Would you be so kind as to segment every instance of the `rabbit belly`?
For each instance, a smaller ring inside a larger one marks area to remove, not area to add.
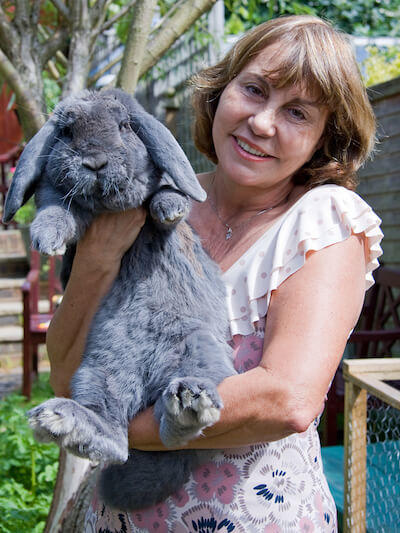
[[[112,465],[103,470],[100,477],[100,494],[106,505],[119,510],[130,511],[147,507],[162,501],[179,490],[189,478],[190,472],[200,461],[201,455],[191,450],[172,451],[167,453],[163,452],[144,452],[137,450],[131,450],[128,460],[124,465]]]

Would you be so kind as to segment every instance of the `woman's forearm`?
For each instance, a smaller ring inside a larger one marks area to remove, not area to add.
[[[225,379],[218,388],[220,394],[224,404],[219,421],[204,431],[203,435],[191,441],[180,449],[213,449],[238,447],[255,443],[281,439],[300,429],[296,425],[295,407],[290,404],[287,388],[283,386],[281,380],[267,374],[266,370],[260,366],[245,373]],[[147,409],[132,420],[129,427],[129,441],[131,447],[147,451],[154,450],[166,450],[159,436],[159,426],[154,416],[152,409]]]
[[[118,272],[118,266],[106,269],[100,268],[81,258],[77,257],[74,263],[68,285],[61,304],[54,315],[47,334],[47,348],[51,366],[50,382],[56,396],[69,396],[69,383],[80,363],[91,322],[102,299],[108,291]]]

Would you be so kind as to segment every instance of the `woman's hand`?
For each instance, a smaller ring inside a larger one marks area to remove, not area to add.
[[[122,257],[136,239],[146,219],[146,211],[142,208],[138,208],[116,213],[104,213],[95,218],[83,237],[78,243],[77,248],[75,261],[84,260],[86,264],[96,267],[103,267],[107,270],[110,268],[118,268]]]

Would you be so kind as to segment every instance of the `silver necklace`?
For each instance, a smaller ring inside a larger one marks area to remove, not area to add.
[[[233,235],[233,231],[241,228],[245,226],[251,222],[254,218],[267,212],[277,207],[283,203],[287,198],[287,197],[282,201],[275,205],[261,210],[255,214],[245,221],[238,225],[234,226],[230,225],[221,218],[218,211],[216,204],[212,200],[210,196],[210,204],[215,213],[222,225],[224,225],[226,229],[225,240],[230,240]],[[212,184],[214,184],[214,179]]]

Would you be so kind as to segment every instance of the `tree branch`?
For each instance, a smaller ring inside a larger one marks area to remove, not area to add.
[[[70,21],[70,13],[68,7],[61,1],[63,0],[51,0],[51,1],[55,8],[56,7],[59,12],[66,21]]]
[[[18,46],[19,38],[18,34],[14,28],[6,15],[0,5],[0,48],[11,58],[13,58],[16,46]]]
[[[135,9],[128,35],[128,39],[124,51],[121,69],[120,69],[117,81],[117,86],[123,89],[127,92],[133,94],[139,78],[140,68],[145,51],[150,29],[152,19],[157,0],[138,0]]]
[[[178,1],[174,3],[171,7],[152,29],[152,34],[153,32],[157,32],[160,27],[166,22],[168,18],[170,18],[175,11],[181,7],[181,5],[187,0],[178,0]]]
[[[105,22],[99,31],[99,33],[103,32],[111,27],[121,18],[133,7],[134,7],[137,1],[138,0],[132,0],[121,9],[116,15],[109,20]]]
[[[44,124],[44,118],[40,110],[37,106],[33,97],[27,89],[17,70],[9,60],[2,50],[0,50],[0,71],[15,94],[18,102],[19,107],[23,107],[24,113],[29,114],[31,132],[26,132],[28,135],[33,134]]]
[[[39,22],[40,14],[40,10],[41,0],[31,0],[31,12],[30,16],[31,24],[35,26],[37,26]]]
[[[64,49],[68,43],[69,33],[67,28],[60,28],[50,37],[48,37],[46,41],[42,43],[40,57],[42,65],[46,64],[60,49]]]
[[[182,5],[179,10],[175,12],[154,37],[152,33],[150,36],[145,56],[142,63],[140,71],[140,77],[147,72],[179,37],[204,13],[211,9],[216,0],[186,0]]]
[[[103,30],[103,25],[107,15],[107,11],[109,6],[112,2],[112,0],[98,0],[94,8],[92,20],[92,40],[93,44],[94,44],[98,36]]]
[[[114,66],[120,62],[121,62],[123,58],[123,54],[122,53],[117,56],[111,61],[97,72],[93,76],[88,79],[88,85],[89,87],[94,85],[104,74]]]
[[[175,12],[179,6],[180,11],[171,17],[171,21],[166,21],[165,17],[161,20],[151,32],[148,40],[145,57],[142,62],[140,70],[139,78],[145,74],[151,67],[155,65],[160,58],[168,49],[197,19],[202,14],[208,11],[217,0],[180,0],[175,7],[168,12]],[[109,70],[123,59],[123,54],[120,54],[111,61],[88,80],[88,86],[92,86]],[[162,28],[157,32],[161,22],[163,23]],[[187,14],[189,11],[190,17]]]
[[[23,32],[24,26],[29,25],[29,0],[15,0],[15,9],[14,22],[21,32],[22,30]]]

